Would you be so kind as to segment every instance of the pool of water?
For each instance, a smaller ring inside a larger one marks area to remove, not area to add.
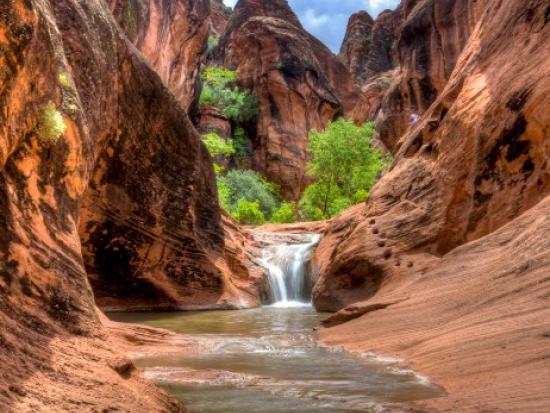
[[[109,315],[113,320],[160,327],[192,337],[198,344],[198,351],[187,351],[180,354],[156,354],[137,359],[135,364],[151,379],[167,389],[184,402],[191,413],[327,413],[378,412],[384,404],[431,398],[439,395],[439,390],[431,385],[423,378],[410,371],[401,370],[372,356],[359,356],[318,346],[313,329],[324,316],[307,306],[292,308],[265,307],[260,309],[231,311],[164,313],[118,313]]]

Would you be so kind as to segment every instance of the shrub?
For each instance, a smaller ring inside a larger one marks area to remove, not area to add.
[[[285,202],[280,205],[280,207],[274,211],[270,219],[270,222],[275,223],[282,224],[291,223],[295,221],[295,214],[296,204],[289,202]]]
[[[214,35],[209,35],[207,42],[207,54],[211,54],[216,47],[218,46],[219,42],[219,37]]]
[[[229,194],[229,207],[227,212],[233,214],[236,210],[239,200],[244,199],[251,202],[259,202],[259,208],[265,217],[270,217],[279,206],[276,187],[271,183],[266,180],[253,170],[231,170],[224,176],[218,178],[222,187],[226,187]]]
[[[220,175],[224,168],[218,163],[218,162],[224,158],[232,156],[235,152],[232,140],[226,140],[222,138],[216,133],[209,133],[203,137],[203,142],[207,148],[211,156],[215,160],[213,165],[216,175]]]
[[[243,158],[249,155],[248,136],[247,138],[246,131],[242,128],[236,128],[233,134],[233,146],[235,150],[235,156],[238,158]]]
[[[201,78],[205,84],[215,89],[220,90],[225,88],[228,84],[237,80],[237,72],[224,67],[212,66],[208,66],[203,70],[201,74]]]
[[[64,73],[60,73],[58,77],[58,80],[61,86],[66,89],[70,89],[71,88],[71,84],[69,76],[67,73],[63,72]]]
[[[46,104],[41,113],[36,129],[36,133],[39,139],[44,142],[56,142],[62,135],[66,129],[62,114],[57,109],[54,103],[51,101]]]
[[[255,120],[259,115],[259,111],[257,98],[249,91],[241,91],[237,88],[230,90],[226,90],[223,94],[223,112],[226,117],[233,120],[238,123],[243,123]]]
[[[233,143],[230,139],[226,140],[222,138],[216,133],[212,132],[213,133],[209,133],[203,137],[203,141],[205,144],[209,152],[213,158],[221,156],[230,156],[234,154],[235,150],[233,146]]]
[[[224,67],[209,66],[202,71],[201,78],[203,81],[203,86],[199,100],[200,104],[218,107],[226,117],[233,120],[238,123],[252,121],[257,118],[259,114],[258,103],[256,96],[250,91],[243,91],[236,87],[230,87],[237,79],[237,73]]]
[[[260,205],[259,201],[250,201],[246,199],[243,198],[239,199],[235,210],[233,214],[234,218],[240,222],[244,224],[253,225],[260,225],[265,223],[265,217],[263,213],[260,209]]]
[[[311,158],[308,164],[308,174],[317,180],[307,188],[300,202],[301,213],[305,219],[317,220],[324,219],[334,216],[355,203],[365,201],[369,191],[382,172],[383,164],[381,152],[372,145],[372,137],[374,133],[374,127],[372,122],[357,127],[351,120],[340,119],[337,121],[329,123],[324,131],[311,131],[308,148]]]

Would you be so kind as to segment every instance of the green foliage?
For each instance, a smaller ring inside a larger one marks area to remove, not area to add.
[[[203,137],[203,141],[210,153],[213,158],[220,156],[232,156],[235,152],[232,141],[223,139],[217,133],[213,133],[209,133]]]
[[[235,150],[235,156],[238,158],[243,158],[249,155],[248,138],[246,132],[243,128],[236,128],[233,134],[233,146]]]
[[[62,135],[66,129],[62,114],[57,109],[55,104],[51,101],[46,104],[41,113],[36,128],[36,133],[39,139],[44,142],[56,142]]]
[[[207,42],[207,54],[211,54],[218,45],[219,43],[219,37],[215,35],[209,35]]]
[[[251,91],[240,91],[237,87],[232,90],[225,90],[223,94],[223,100],[224,104],[223,111],[224,115],[238,123],[242,123],[255,120],[259,115],[258,102],[256,97]]]
[[[202,71],[201,78],[203,82],[203,86],[199,101],[201,105],[215,106],[222,110],[224,115],[238,123],[251,121],[257,118],[259,114],[257,98],[249,91],[243,91],[232,85],[237,79],[237,73],[224,67],[209,66]]]
[[[260,205],[259,201],[250,201],[244,198],[238,200],[236,208],[232,215],[237,220],[242,224],[255,225],[260,225],[265,223],[265,218],[264,214],[260,209]]]
[[[203,70],[201,74],[201,78],[206,85],[218,90],[226,88],[228,84],[237,80],[237,73],[224,67],[212,66],[208,66]]]
[[[296,204],[289,202],[283,202],[278,209],[274,211],[270,219],[270,222],[275,223],[281,224],[292,223],[295,221],[295,216]]]
[[[64,72],[58,75],[58,80],[61,86],[65,89],[70,89],[71,87],[71,82],[68,74]]]
[[[217,185],[219,201],[220,205],[223,209],[229,213],[231,213],[231,191],[228,186],[225,180],[219,177],[217,179]]]
[[[311,158],[308,164],[308,174],[317,180],[306,189],[300,203],[302,217],[309,220],[317,220],[324,219],[334,216],[355,203],[364,201],[368,196],[368,192],[375,183],[382,170],[383,164],[381,152],[372,146],[371,140],[374,133],[374,123],[368,123],[358,127],[350,120],[341,119],[330,123],[324,131],[311,131],[308,148]]]
[[[218,178],[219,182],[218,187],[222,186],[229,195],[226,209],[232,216],[235,213],[239,200],[244,199],[251,202],[259,202],[259,208],[265,217],[270,217],[279,206],[277,194],[277,190],[274,184],[270,183],[253,170],[231,170],[224,176]]]
[[[220,175],[224,168],[215,160],[219,161],[224,158],[232,156],[235,152],[232,140],[226,140],[222,138],[216,133],[209,133],[203,137],[203,142],[207,148],[211,156],[214,160],[214,170],[216,175]]]

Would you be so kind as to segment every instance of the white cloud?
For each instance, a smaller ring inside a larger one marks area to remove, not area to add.
[[[348,20],[350,15],[361,10],[367,10],[374,18],[385,9],[394,9],[400,2],[400,0],[289,0],[289,3],[300,19],[307,30],[322,41],[330,48],[336,52],[338,51],[344,36]],[[223,0],[226,5],[234,7],[239,0]]]
[[[330,17],[326,14],[317,14],[315,10],[311,9],[307,9],[305,13],[301,18],[303,25],[309,30],[314,30],[318,29],[324,26],[328,21]]]

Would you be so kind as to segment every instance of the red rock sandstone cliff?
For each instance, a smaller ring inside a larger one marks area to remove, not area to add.
[[[323,274],[334,280],[353,272],[350,263],[369,262],[357,269],[359,281],[370,273],[391,274],[404,271],[402,267],[395,267],[397,262],[407,264],[407,260],[399,256],[415,251],[441,255],[464,243],[492,232],[534,205],[546,195],[549,187],[548,142],[545,138],[550,122],[546,95],[550,85],[546,75],[549,59],[544,3],[534,1],[526,13],[519,3],[507,3],[490,11],[487,4],[473,33],[463,51],[445,89],[426,113],[401,140],[392,171],[377,184],[365,205],[356,207],[334,220],[332,233],[341,241],[333,253],[340,258],[330,264],[322,260]],[[506,58],[517,53],[516,44],[524,44],[520,59]],[[334,292],[340,289],[336,286],[318,290]]]
[[[385,11],[375,21],[367,12],[364,11],[351,15],[339,56],[350,71],[360,86],[377,74],[391,70],[394,66],[393,50],[395,41],[395,33],[400,22],[401,13],[397,12]]]
[[[210,0],[210,9],[211,9],[209,18],[210,22],[210,31],[212,35],[220,37],[224,32],[231,13],[231,9],[224,4],[222,0]]]
[[[355,207],[333,220],[315,255],[319,276],[313,297],[319,309],[344,309],[327,324],[355,320],[321,333],[328,342],[363,351],[372,350],[404,357],[447,389],[450,395],[426,404],[446,411],[475,412],[487,411],[546,412],[550,405],[547,388],[549,370],[546,337],[549,326],[550,273],[548,228],[550,181],[550,102],[548,98],[550,90],[550,7],[546,1],[418,2],[410,12],[400,39],[401,56],[400,81],[395,90],[427,108],[394,146],[396,152],[393,170],[376,185],[366,203]],[[438,26],[433,11],[447,5],[447,25]],[[466,21],[471,33],[459,51]],[[422,46],[416,44],[425,36],[431,41]],[[438,38],[443,48],[431,43]],[[413,46],[409,56],[406,44]]]
[[[198,94],[199,86],[200,57],[205,48],[209,30],[210,0],[107,0],[113,13],[130,40],[140,50],[178,99],[184,109],[188,110]]]
[[[104,3],[98,0],[14,0],[0,4],[0,325],[0,361],[2,365],[0,404],[6,412],[142,411],[153,412],[184,412],[184,408],[155,387],[141,380],[130,363],[123,360],[97,318],[92,292],[87,277],[89,272],[99,303],[131,306],[200,304],[237,306],[258,303],[248,267],[243,266],[245,237],[229,224],[224,229],[216,200],[214,177],[210,158],[182,108],[157,75],[122,34]],[[64,124],[64,134],[51,133]]]
[[[283,193],[289,198],[298,199],[307,182],[305,177],[306,151],[309,130],[323,128],[329,120],[345,115],[351,115],[359,96],[359,91],[346,68],[326,47],[306,32],[285,0],[241,0],[235,8],[219,46],[219,61],[228,67],[237,70],[240,83],[245,87],[253,90],[259,99],[260,117],[253,134],[253,163],[255,168],[280,185]]]

